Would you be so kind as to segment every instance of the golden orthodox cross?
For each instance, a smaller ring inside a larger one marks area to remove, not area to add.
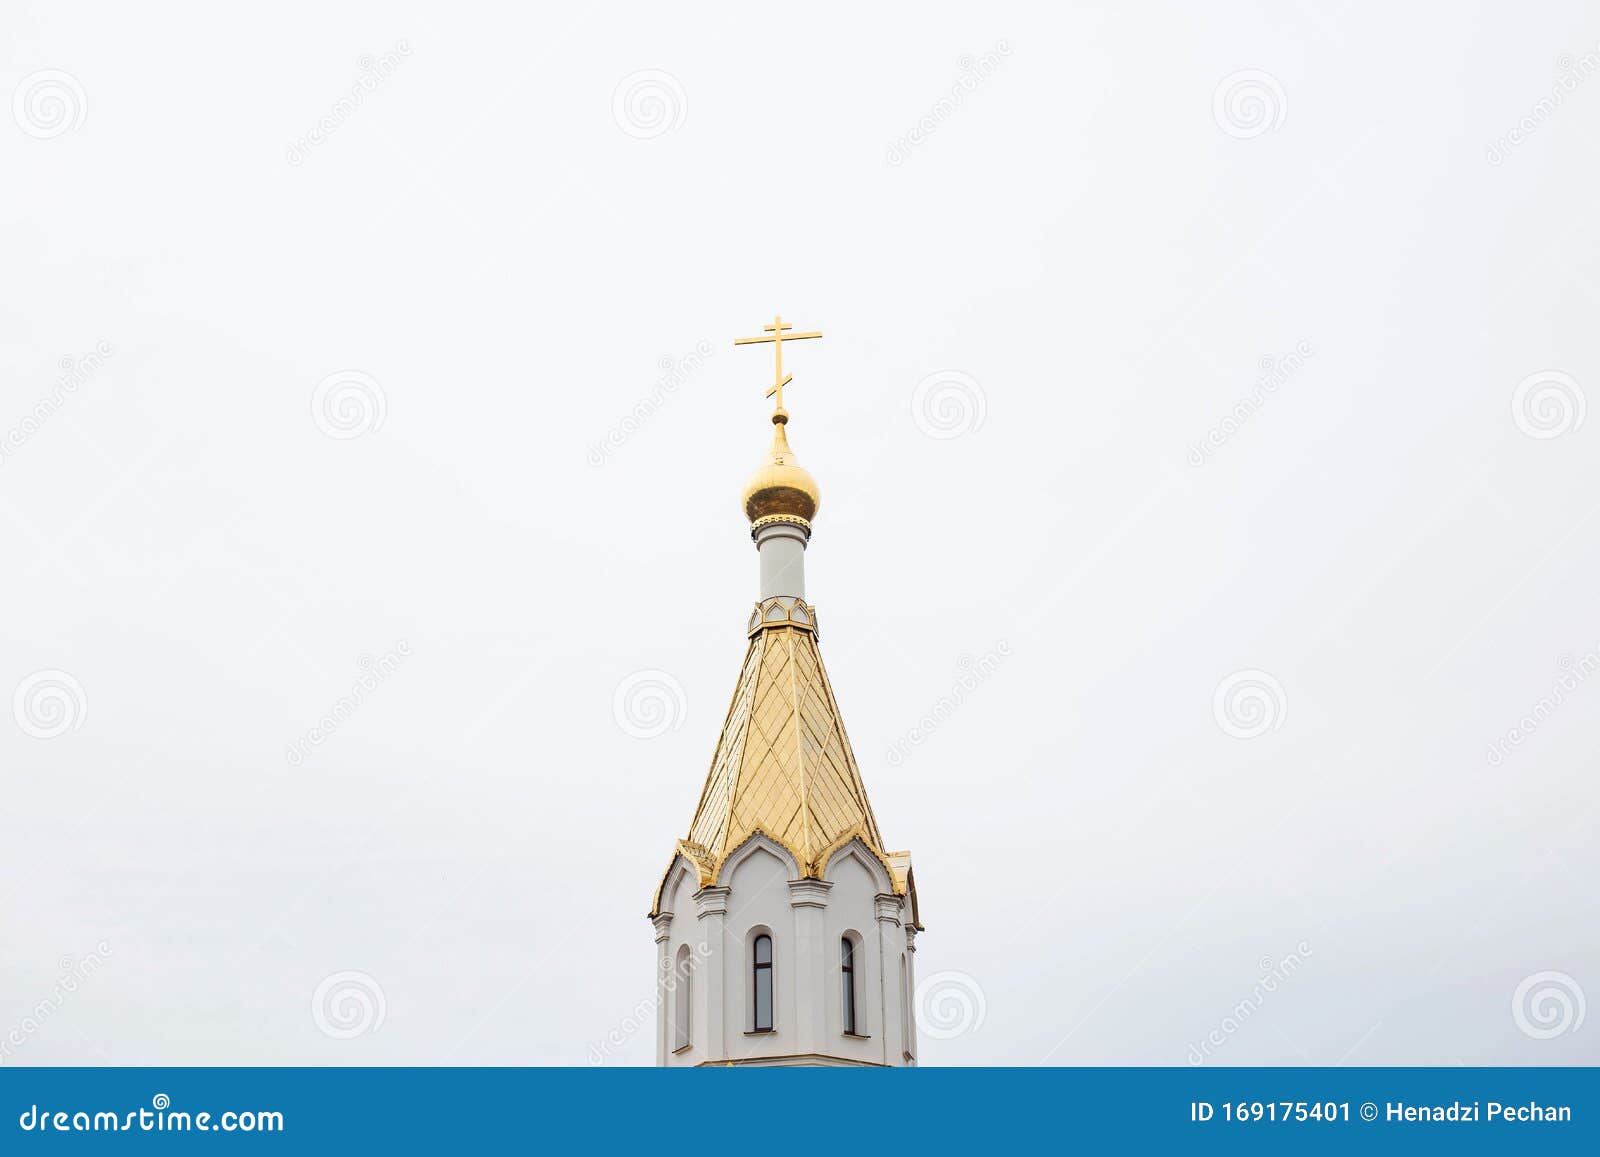
[[[822,338],[822,332],[791,333],[792,325],[782,322],[781,316],[775,315],[774,323],[764,326],[766,336],[734,339],[735,346],[770,342],[774,345],[775,363],[774,385],[766,391],[766,396],[775,398],[775,415],[782,414],[787,417],[783,404],[783,389],[792,379],[792,375],[785,376],[783,372],[782,344],[787,341]]]

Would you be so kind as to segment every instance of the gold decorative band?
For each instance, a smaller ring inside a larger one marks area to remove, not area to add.
[[[790,525],[795,526],[803,530],[809,539],[812,530],[810,522],[804,518],[795,515],[779,514],[761,516],[751,523],[751,532],[752,538],[758,537],[759,531],[770,525]]]

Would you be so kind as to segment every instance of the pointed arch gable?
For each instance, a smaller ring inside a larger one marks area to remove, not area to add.
[[[650,916],[653,918],[664,913],[675,914],[674,909],[667,906],[682,880],[694,871],[693,865],[684,856],[675,855],[662,878],[654,895]]]
[[[854,859],[860,862],[872,876],[878,889],[886,894],[896,890],[894,878],[889,866],[870,846],[859,829],[854,829],[840,838],[818,861],[816,876],[821,879],[830,880],[830,872],[842,859]]]
[[[662,906],[678,884],[681,874],[687,872],[696,882],[697,889],[711,882],[701,849],[687,841],[679,840],[676,845],[674,853],[655,891],[649,915],[651,919],[663,913]]]
[[[722,885],[727,883],[738,866],[759,851],[764,851],[774,856],[785,865],[791,879],[801,877],[800,858],[783,842],[774,838],[760,829],[756,829],[728,853],[717,866],[712,883]]]
[[[918,903],[914,873],[908,867],[906,873],[906,893],[910,903],[912,927],[919,932],[925,930],[920,918],[920,911]]]

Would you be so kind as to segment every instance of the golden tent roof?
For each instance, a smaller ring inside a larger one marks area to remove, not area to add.
[[[722,861],[757,831],[787,847],[806,876],[821,877],[831,852],[858,837],[883,864],[899,894],[908,888],[909,853],[886,851],[818,649],[813,608],[796,598],[768,598],[752,612],[749,645],[687,839],[679,842],[676,850],[696,864],[702,885],[716,882]]]

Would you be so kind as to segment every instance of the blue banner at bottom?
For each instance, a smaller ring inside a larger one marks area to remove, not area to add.
[[[576,1069],[60,1068],[0,1070],[0,1150],[20,1154],[63,1146],[274,1146],[286,1152],[433,1152],[494,1145],[522,1151],[581,1146],[583,1152],[697,1151],[734,1145],[755,1152],[884,1144],[932,1153],[1068,1147],[1181,1147],[1184,1152],[1389,1152],[1600,1153],[1600,1071],[1594,1068],[866,1069],[582,1070]]]

